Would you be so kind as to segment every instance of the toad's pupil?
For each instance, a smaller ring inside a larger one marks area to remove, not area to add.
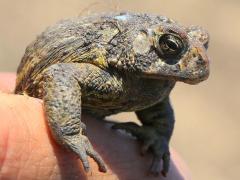
[[[165,43],[168,47],[169,48],[173,50],[177,50],[179,47],[177,43],[175,42],[173,42],[175,41],[171,39],[167,39]]]

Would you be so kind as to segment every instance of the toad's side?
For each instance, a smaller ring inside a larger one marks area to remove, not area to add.
[[[143,142],[142,152],[151,151],[153,155],[153,161],[150,170],[153,174],[158,174],[160,167],[160,160],[163,160],[162,172],[165,176],[169,168],[170,155],[168,145],[173,130],[174,122],[173,110],[169,101],[169,93],[177,81],[182,81],[191,84],[195,84],[204,80],[208,77],[209,71],[208,59],[206,52],[208,41],[208,33],[199,26],[185,27],[166,17],[135,13],[121,13],[119,14],[110,14],[94,15],[87,17],[64,20],[46,30],[31,44],[27,48],[24,56],[19,66],[15,92],[43,99],[44,106],[51,131],[56,140],[61,144],[76,153],[81,160],[86,171],[90,170],[87,156],[93,157],[99,166],[99,170],[105,172],[106,168],[102,159],[93,148],[85,133],[86,126],[81,121],[81,112],[86,111],[102,118],[108,115],[126,111],[135,111],[143,126],[140,127],[132,123],[116,124],[114,128],[127,130]]]

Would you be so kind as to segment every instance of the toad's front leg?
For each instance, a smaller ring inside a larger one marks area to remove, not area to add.
[[[58,142],[72,151],[78,155],[82,162],[85,170],[89,172],[89,163],[87,157],[88,156],[92,157],[97,163],[101,172],[106,172],[106,167],[102,159],[98,153],[94,150],[85,132],[86,128],[84,123],[81,120],[81,98],[84,81],[89,77],[90,73],[97,72],[95,66],[88,64],[56,64],[51,66],[44,72],[43,77],[43,94],[44,106],[51,131],[54,137]]]
[[[133,135],[137,137],[142,143],[142,153],[143,153],[149,150],[153,153],[153,159],[150,171],[151,174],[158,175],[160,168],[160,161],[163,160],[162,174],[166,177],[169,168],[170,158],[169,146],[169,142],[174,126],[174,119],[173,110],[171,106],[168,97],[164,101],[146,109],[136,112],[139,119],[143,125],[139,126],[134,123],[122,123],[114,125],[113,128],[118,129],[124,129],[129,132]]]

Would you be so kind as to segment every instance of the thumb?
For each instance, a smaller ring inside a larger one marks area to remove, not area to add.
[[[72,153],[68,153],[64,148],[62,148],[52,140],[45,122],[43,109],[41,100],[23,96],[0,93],[0,112],[1,116],[0,127],[0,179],[34,179],[37,177],[41,177],[41,179],[86,179],[86,175],[83,170],[80,162],[76,156]],[[97,171],[97,167],[92,160],[90,163],[97,175],[102,174]]]

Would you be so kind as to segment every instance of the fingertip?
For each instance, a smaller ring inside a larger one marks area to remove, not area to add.
[[[101,166],[100,168],[99,166],[99,171],[105,173],[107,172],[107,168],[105,166]]]
[[[167,177],[167,172],[165,171],[161,171],[161,173],[163,177]]]

